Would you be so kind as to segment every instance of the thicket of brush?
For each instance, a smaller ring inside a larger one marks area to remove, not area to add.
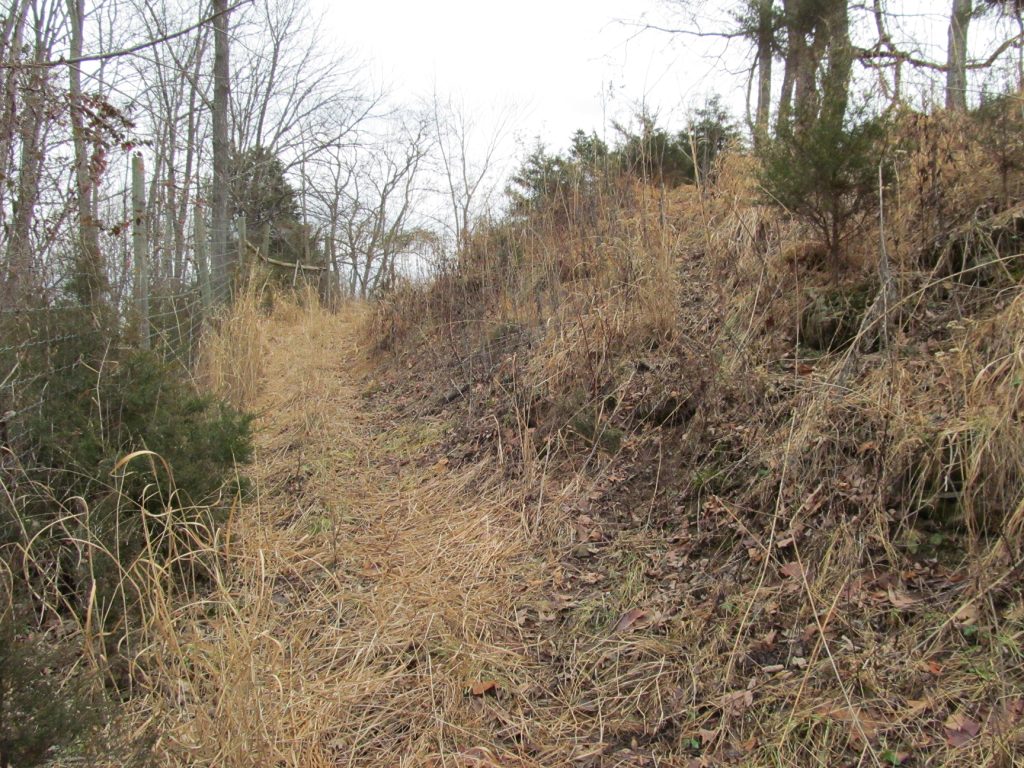
[[[71,305],[5,314],[4,338],[31,340],[11,347],[0,362],[11,373],[2,406],[4,433],[0,453],[0,765],[37,765],[54,757],[56,748],[102,748],[96,731],[105,725],[111,702],[129,694],[140,672],[134,665],[156,606],[169,595],[205,588],[215,556],[209,546],[241,488],[234,467],[251,456],[250,417],[227,403],[199,393],[188,371],[176,358],[138,349],[114,313]]]
[[[727,744],[764,744],[759,760],[842,760],[861,748],[896,765],[921,757],[926,764],[1008,765],[1020,747],[1020,693],[1024,680],[1024,603],[1019,578],[1024,552],[1024,145],[1019,98],[1009,96],[968,115],[906,113],[834,136],[863,163],[820,179],[828,153],[792,153],[776,144],[759,156],[738,146],[721,154],[697,184],[657,184],[658,178],[563,155],[554,183],[537,184],[501,221],[480,225],[465,253],[428,286],[403,286],[381,300],[366,330],[373,344],[427,376],[439,369],[444,402],[461,402],[480,427],[459,438],[499,457],[512,472],[534,479],[536,466],[591,474],[596,490],[583,505],[586,519],[644,531],[633,543],[662,565],[667,550],[698,568],[688,591],[664,599],[666,615],[695,610],[693,596],[719,596],[706,623],[679,616],[662,628],[680,663],[660,668],[638,709],[664,711],[663,691],[678,686],[689,705],[668,733],[676,747],[692,738],[693,754],[710,756]],[[805,661],[794,683],[762,683],[740,707],[721,703],[735,693],[737,671],[765,657]],[[661,577],[643,576],[632,592],[657,603]],[[590,685],[611,695],[618,680],[595,667]],[[989,724],[985,739],[962,738],[962,720]],[[601,561],[572,555],[566,569],[599,570]],[[637,714],[607,705],[601,727]],[[561,628],[577,639],[584,628],[569,618]],[[570,545],[580,533],[571,522],[561,532]]]

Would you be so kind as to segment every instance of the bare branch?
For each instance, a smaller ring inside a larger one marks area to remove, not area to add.
[[[0,68],[51,68],[88,62],[104,61],[131,55],[140,51],[155,47],[184,36],[216,20],[222,15],[229,14],[235,10],[253,2],[253,0],[240,0],[237,3],[219,12],[213,14],[185,28],[153,40],[149,40],[130,47],[111,52],[72,57],[66,57],[62,56],[56,59],[36,62],[9,61],[0,63]]]
[[[918,68],[942,72],[948,71],[948,64],[927,60],[899,50],[894,47],[890,50],[882,50],[877,46],[869,49],[859,49],[855,51],[856,57],[863,62],[877,61],[884,65],[888,63],[906,63]],[[966,66],[968,70],[984,69],[993,65],[997,59],[1011,47],[1024,40],[1024,33],[1020,33],[1004,41],[985,59],[968,62]]]

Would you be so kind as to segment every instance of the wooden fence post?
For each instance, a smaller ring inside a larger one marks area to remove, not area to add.
[[[210,317],[212,308],[212,295],[208,255],[208,242],[205,215],[201,205],[197,205],[194,214],[194,252],[204,321],[208,321]]]
[[[132,178],[133,228],[132,237],[136,274],[136,300],[139,317],[139,327],[140,345],[142,349],[150,349],[149,292],[149,266],[145,201],[145,176],[143,156],[137,152],[132,159]]]

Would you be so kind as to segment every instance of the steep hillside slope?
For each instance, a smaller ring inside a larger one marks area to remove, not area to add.
[[[898,128],[901,147],[879,207],[861,222],[840,263],[830,260],[805,222],[763,202],[751,157],[724,156],[711,184],[667,190],[625,180],[564,190],[547,204],[479,232],[470,250],[432,285],[399,291],[380,304],[368,325],[368,337],[396,372],[392,391],[413,413],[441,415],[457,421],[445,455],[454,468],[493,460],[533,500],[570,485],[587,489],[545,517],[560,561],[546,578],[554,609],[544,630],[578,693],[577,736],[602,743],[600,764],[614,764],[615,745],[634,751],[639,764],[849,765],[1010,765],[1020,755],[1024,681],[1024,600],[1020,585],[1024,523],[1024,293],[1021,289],[1021,176],[999,157],[1014,153],[969,118],[909,116]]]

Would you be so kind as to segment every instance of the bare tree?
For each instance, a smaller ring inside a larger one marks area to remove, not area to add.
[[[450,99],[443,103],[435,94],[432,106],[432,131],[440,162],[440,174],[443,178],[444,194],[448,201],[456,253],[462,253],[468,245],[471,236],[472,218],[477,208],[490,194],[487,183],[493,168],[494,160],[509,122],[510,109],[502,110],[498,115],[493,130],[476,146],[478,127],[462,105]]]
[[[668,5],[684,15],[685,25],[680,27],[668,27],[651,24],[642,24],[643,28],[679,35],[701,38],[720,38],[728,42],[735,39],[745,39],[753,45],[753,55],[750,61],[746,111],[756,144],[760,144],[769,133],[773,84],[774,61],[780,51],[779,32],[779,14],[774,0],[738,0],[733,6],[723,9],[726,20],[719,21],[721,29],[709,28],[698,21],[696,11],[706,5],[692,0],[666,0]],[[756,105],[753,110],[754,117],[751,121],[751,90],[756,78]]]
[[[15,133],[19,145],[15,196],[12,202],[12,220],[8,228],[7,257],[4,284],[8,299],[18,299],[32,286],[35,267],[32,233],[41,192],[40,181],[46,152],[44,146],[49,129],[55,122],[62,107],[61,100],[53,93],[49,69],[41,65],[50,59],[57,41],[63,32],[65,19],[59,0],[31,0],[23,8],[27,16],[14,24],[18,31],[26,24],[34,35],[30,43],[31,57],[27,66],[19,68],[13,80],[16,102]],[[11,54],[20,53],[12,48]]]
[[[9,66],[0,71],[0,147],[0,179],[9,179],[15,164],[14,153],[16,149],[19,123],[19,81],[24,70],[15,66]],[[23,34],[30,0],[20,0],[17,4],[11,7],[0,26],[0,60],[15,62],[20,58],[23,44]],[[6,223],[8,219],[7,204],[7,184],[0,184],[0,220]]]
[[[259,0],[235,26],[236,54],[233,68],[231,114],[234,147],[241,152],[256,147],[271,149],[290,168],[298,165],[319,150],[344,141],[379,103],[379,95],[372,94],[362,81],[359,65],[322,44],[315,18],[310,17],[308,4],[299,0]]]
[[[349,157],[344,171],[339,173],[338,180],[344,179],[344,187],[339,191],[338,231],[329,234],[350,272],[350,285],[353,293],[362,297],[372,296],[395,281],[398,258],[416,241],[418,229],[413,223],[414,209],[419,194],[420,170],[429,150],[431,127],[426,118],[415,117],[401,122],[399,129]]]
[[[1020,58],[1024,53],[1024,6],[1017,0],[952,0],[948,26],[946,57],[944,61],[933,60],[918,52],[916,41],[907,40],[898,45],[890,34],[887,20],[896,16],[886,8],[885,0],[872,0],[871,11],[878,37],[871,46],[854,49],[855,58],[863,64],[880,72],[889,69],[893,70],[893,92],[889,95],[894,102],[899,102],[903,67],[944,76],[945,100],[947,108],[958,111],[967,110],[968,73],[990,69],[1011,48],[1017,47],[1019,72],[1024,72],[1024,63]],[[995,28],[999,41],[990,51],[979,57],[970,55],[969,34],[973,21],[992,8],[999,11],[1002,18],[1012,18],[1016,26],[1015,31],[1009,32]]]

